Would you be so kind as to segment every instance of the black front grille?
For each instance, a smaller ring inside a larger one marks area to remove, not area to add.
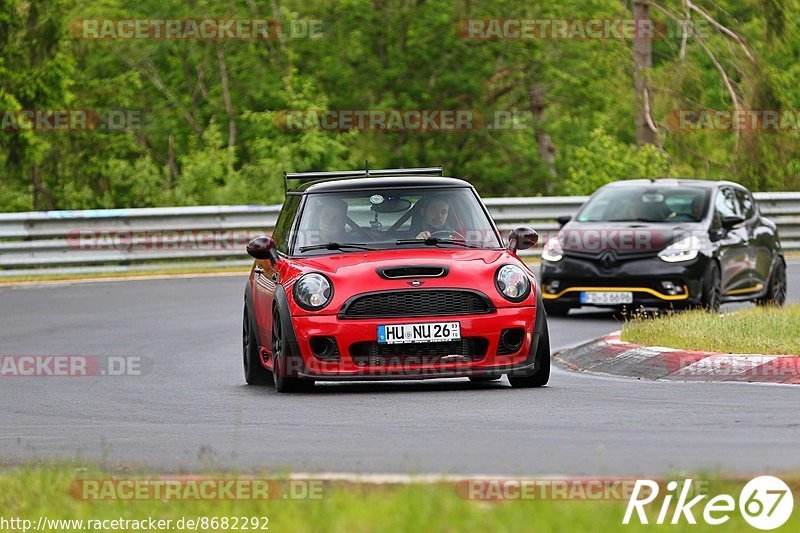
[[[390,317],[428,316],[440,316],[489,313],[494,311],[494,307],[485,295],[476,291],[454,290],[413,290],[387,291],[356,296],[346,302],[339,314],[340,318],[367,318]]]
[[[617,287],[625,288],[630,287],[644,287],[663,292],[662,281],[670,281],[677,286],[683,286],[685,282],[677,278],[655,278],[651,277],[645,278],[632,276],[623,278],[616,276],[614,277],[601,278],[595,277],[589,279],[571,278],[567,279],[555,277],[548,279],[545,285],[557,280],[560,282],[557,292],[573,287],[604,287],[602,288]]]
[[[570,250],[564,250],[564,255],[568,257],[572,257],[602,264],[604,257],[609,256],[606,260],[612,266],[622,262],[649,258],[657,256],[659,250],[647,251],[616,251],[610,252],[602,251],[598,252],[592,251]]]
[[[485,356],[488,346],[488,340],[480,337],[467,337],[456,341],[394,344],[381,344],[375,341],[365,341],[352,344],[349,349],[351,357],[355,364],[359,366],[394,366],[420,364],[431,364],[449,362],[472,362],[480,360]]]

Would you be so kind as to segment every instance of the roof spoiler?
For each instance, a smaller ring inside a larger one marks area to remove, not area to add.
[[[415,168],[383,169],[370,170],[367,164],[363,170],[321,172],[304,172],[296,173],[284,172],[284,185],[288,191],[288,180],[297,180],[301,182],[306,182],[324,179],[371,177],[400,176],[422,176],[439,177],[443,176],[443,166]]]

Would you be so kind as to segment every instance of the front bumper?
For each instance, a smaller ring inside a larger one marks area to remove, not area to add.
[[[598,261],[589,259],[566,256],[558,262],[543,261],[541,271],[542,298],[547,303],[557,303],[561,306],[578,307],[584,305],[594,305],[580,302],[581,293],[587,291],[629,291],[633,293],[633,307],[679,308],[699,304],[703,289],[703,277],[707,269],[709,259],[701,254],[697,259],[683,263],[668,263],[656,257],[623,261],[608,268],[601,266]],[[670,293],[661,283],[669,282],[683,291]],[[602,307],[618,307],[611,305],[598,305]]]
[[[341,319],[334,315],[292,317],[292,324],[297,337],[290,347],[297,369],[295,376],[320,380],[336,380],[427,379],[472,376],[498,376],[512,371],[517,372],[533,371],[536,364],[536,343],[538,339],[536,332],[537,307],[518,307],[514,308],[500,308],[491,314],[420,318],[413,317],[401,318]],[[435,357],[415,354],[413,344],[406,345],[411,355],[393,355],[384,360],[387,364],[365,363],[363,357],[358,357],[356,345],[376,342],[378,325],[389,324],[399,324],[458,321],[461,326],[461,339],[482,339],[485,346],[484,354],[455,361],[442,361]],[[339,354],[335,359],[322,359],[313,355],[309,340],[317,335],[336,338]],[[501,330],[521,327],[524,331],[524,339],[519,349],[509,355],[498,355]]]

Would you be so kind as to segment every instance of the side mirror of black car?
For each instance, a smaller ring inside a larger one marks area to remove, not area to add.
[[[740,224],[746,220],[742,217],[737,215],[727,216],[723,217],[722,222],[722,227],[728,230]]]
[[[258,260],[269,260],[274,264],[278,259],[276,244],[274,240],[270,237],[264,236],[253,238],[247,245],[247,253],[254,258]]]
[[[572,219],[572,216],[568,215],[562,215],[556,217],[556,220],[562,228],[564,226]]]
[[[539,237],[537,232],[531,228],[527,227],[518,227],[509,232],[508,245],[508,250],[513,253],[515,253],[519,250],[525,250],[531,248],[537,244]]]

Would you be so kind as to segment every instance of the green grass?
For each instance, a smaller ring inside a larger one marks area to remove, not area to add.
[[[747,354],[783,354],[800,356],[800,305],[794,304],[783,308],[759,307],[726,314],[717,314],[700,311],[671,313],[655,318],[635,317],[624,325],[621,337],[623,341],[644,345],[659,346],[681,349]]]
[[[325,485],[321,499],[312,500],[220,501],[119,501],[89,501],[77,499],[70,494],[69,487],[77,479],[108,479],[113,474],[93,468],[78,468],[63,465],[10,467],[0,471],[0,518],[17,517],[31,519],[35,524],[42,515],[52,519],[144,519],[148,517],[176,521],[183,517],[269,517],[269,531],[330,531],[353,532],[394,531],[627,531],[705,531],[714,529],[705,525],[693,526],[683,523],[677,526],[621,525],[627,501],[511,501],[490,503],[462,499],[450,483],[409,485],[375,485],[334,483]],[[710,496],[726,492],[737,499],[742,482],[710,482]],[[737,513],[733,513],[731,519],[724,527],[725,531],[754,531]],[[778,531],[800,530],[800,513],[795,512],[789,522]],[[134,472],[115,472],[117,478],[138,477]],[[659,506],[652,506],[651,520],[655,519]],[[232,477],[212,473],[209,478]],[[694,515],[702,522],[702,509]]]

